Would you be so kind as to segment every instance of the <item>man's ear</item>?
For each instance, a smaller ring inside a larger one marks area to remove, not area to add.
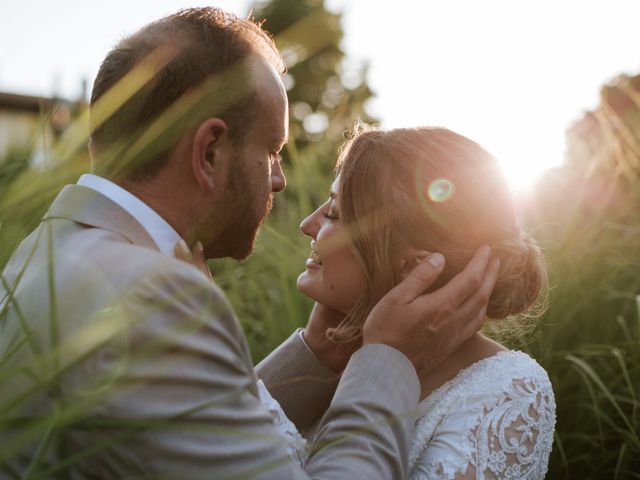
[[[424,250],[413,249],[415,248],[408,247],[401,256],[399,262],[399,271],[403,280],[413,269],[416,266],[420,263],[427,257],[432,253]]]
[[[200,187],[208,191],[214,191],[219,184],[226,178],[226,171],[228,170],[229,156],[232,152],[227,125],[222,119],[216,118],[209,118],[199,125],[195,132],[192,143],[192,152],[191,165],[193,172],[195,178]]]

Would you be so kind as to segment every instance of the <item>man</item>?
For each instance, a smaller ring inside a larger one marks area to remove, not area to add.
[[[444,258],[436,254],[420,265],[373,310],[364,327],[363,346],[352,355],[326,341],[323,333],[335,318],[317,305],[303,334],[296,333],[259,365],[258,374],[289,416],[301,430],[324,414],[304,467],[292,462],[271,416],[260,403],[248,347],[231,307],[220,290],[196,268],[173,257],[175,245],[191,245],[199,259],[229,256],[242,259],[251,253],[256,233],[270,207],[272,195],[286,187],[278,156],[287,139],[287,101],[280,75],[284,68],[271,39],[255,25],[211,8],[186,10],[154,22],[121,42],[107,55],[96,78],[91,101],[91,150],[95,175],[87,175],[61,191],[38,228],[21,244],[3,272],[1,293],[3,374],[0,396],[2,416],[2,476],[97,478],[405,478],[407,455],[420,389],[417,373],[427,371],[480,327],[497,269],[486,248],[479,252],[464,273],[435,294],[423,294],[442,269]]]

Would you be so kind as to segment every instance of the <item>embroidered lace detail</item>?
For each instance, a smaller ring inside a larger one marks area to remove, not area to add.
[[[552,446],[555,421],[555,402],[551,384],[546,373],[532,358],[521,352],[507,351],[482,360],[459,372],[457,376],[433,392],[420,405],[420,414],[409,455],[412,480],[544,480]],[[271,413],[277,427],[285,436],[290,455],[296,463],[303,465],[307,457],[306,442],[267,390],[262,381],[257,381],[261,402]]]
[[[285,438],[287,447],[290,455],[294,462],[298,464],[303,467],[307,457],[306,445],[306,441],[298,431],[295,425],[286,415],[279,404],[271,395],[268,391],[262,380],[258,380],[257,384],[261,403],[271,414],[275,424]]]
[[[457,376],[435,391],[420,404],[420,416],[410,453],[411,480],[497,479],[544,480],[552,446],[555,421],[555,402],[551,384],[546,373],[532,358],[521,352],[507,351],[482,360],[459,372]]]

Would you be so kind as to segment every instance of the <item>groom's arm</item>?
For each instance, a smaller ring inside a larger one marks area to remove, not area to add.
[[[117,371],[109,396],[96,414],[103,420],[113,420],[124,432],[117,428],[103,432],[102,436],[115,435],[111,448],[91,457],[86,467],[102,475],[122,458],[148,476],[163,476],[175,478],[222,478],[233,477],[269,479],[278,478],[405,478],[407,444],[413,432],[413,413],[419,394],[419,383],[411,363],[395,349],[381,345],[368,346],[352,358],[311,449],[311,457],[303,469],[289,457],[284,438],[259,400],[253,370],[243,334],[226,299],[199,274],[180,269],[147,276],[141,284],[128,292],[125,308],[135,325],[127,342],[119,343],[117,350],[102,356],[107,362],[98,364],[104,375]],[[77,445],[91,445],[100,440],[94,433],[78,432]],[[133,475],[128,465],[118,476]],[[124,359],[122,365],[111,365],[111,360]],[[127,356],[119,348],[130,350]]]
[[[301,431],[313,424],[327,409],[337,386],[340,374],[345,368],[352,354],[362,344],[360,339],[347,343],[337,344],[327,338],[326,332],[330,327],[335,327],[343,320],[344,314],[316,302],[313,308],[304,331],[299,329],[256,367],[257,374],[263,381],[273,397],[278,401],[287,415]]]

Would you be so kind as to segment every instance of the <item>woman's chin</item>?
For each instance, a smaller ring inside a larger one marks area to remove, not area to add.
[[[297,288],[301,293],[315,301],[323,303],[319,295],[317,295],[317,288],[314,288],[314,279],[310,277],[307,271],[303,271],[299,276],[296,283]]]
[[[305,295],[310,296],[308,292],[309,288],[309,284],[308,286],[309,280],[308,275],[306,271],[303,271],[298,277],[296,285],[298,290]]]

